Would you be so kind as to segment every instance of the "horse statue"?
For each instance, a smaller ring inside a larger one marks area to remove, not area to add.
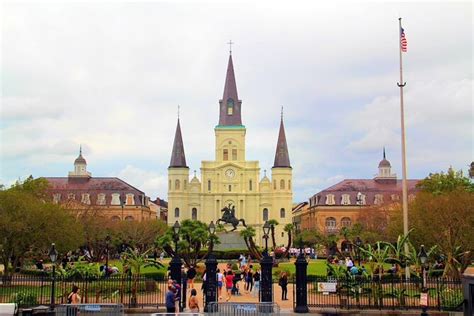
[[[218,219],[216,224],[218,225],[222,222],[226,224],[232,224],[234,228],[230,231],[234,231],[236,230],[239,223],[242,222],[243,227],[247,227],[244,219],[237,219],[235,216],[235,206],[231,206],[229,203],[229,206],[226,206],[220,211],[223,212],[222,218]]]

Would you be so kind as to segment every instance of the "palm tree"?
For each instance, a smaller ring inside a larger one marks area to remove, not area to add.
[[[388,248],[390,253],[390,257],[386,262],[394,264],[397,266],[397,272],[400,277],[402,273],[402,269],[414,262],[410,256],[410,253],[405,253],[404,248],[406,244],[411,245],[410,243],[409,236],[413,229],[412,229],[405,235],[399,235],[395,244],[387,242],[381,243]]]
[[[280,224],[279,223],[278,221],[274,219],[270,219],[268,222],[271,228],[271,236],[273,248],[274,251],[276,248],[275,229],[275,227]]]
[[[283,257],[289,257],[289,252],[292,242],[292,233],[294,229],[294,225],[290,223],[285,225],[284,230],[288,235],[288,243],[284,254]]]
[[[249,251],[252,256],[258,260],[262,259],[262,257],[260,253],[257,248],[253,239],[255,237],[256,233],[254,228],[252,227],[247,227],[239,233],[243,237]]]

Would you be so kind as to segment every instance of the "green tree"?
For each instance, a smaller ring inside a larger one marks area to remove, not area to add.
[[[188,267],[192,265],[196,266],[200,262],[212,251],[214,245],[219,243],[218,237],[215,235],[211,235],[208,230],[208,225],[202,222],[193,220],[185,220],[181,222],[181,227],[179,235],[178,252]],[[173,227],[169,227],[165,234],[159,236],[156,240],[156,245],[166,251],[170,256],[174,256],[175,253],[173,247],[174,242],[173,239]]]
[[[83,243],[82,227],[71,214],[60,206],[50,202],[47,195],[48,182],[44,179],[34,179],[30,177],[23,182],[18,182],[9,189],[0,191],[0,251],[1,261],[5,268],[5,274],[10,273],[12,267],[19,266],[27,253],[46,254],[52,242],[55,243],[60,254],[76,248]]]
[[[253,239],[256,235],[255,229],[252,227],[248,226],[239,233],[243,237],[246,244],[252,257],[258,259],[256,260],[261,260],[262,256],[255,243]]]
[[[294,225],[290,223],[285,225],[284,230],[287,233],[288,237],[288,241],[286,249],[283,257],[289,257],[289,251],[292,245],[292,234],[294,229]]]
[[[438,173],[432,173],[427,177],[423,180],[418,183],[417,187],[425,192],[429,192],[435,195],[437,195],[458,190],[463,190],[469,192],[474,192],[474,184],[469,178],[464,176],[462,170],[458,171],[455,171],[450,167],[446,173],[442,172]]]

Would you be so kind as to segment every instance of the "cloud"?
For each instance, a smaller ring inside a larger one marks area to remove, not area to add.
[[[125,181],[135,187],[145,192],[153,199],[157,197],[166,198],[167,186],[167,175],[158,173],[154,171],[145,170],[128,164],[125,168],[115,173],[111,173],[110,176],[117,177]]]

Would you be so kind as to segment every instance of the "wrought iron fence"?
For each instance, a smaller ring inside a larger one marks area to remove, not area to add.
[[[232,315],[235,316],[251,316],[274,315],[280,315],[280,310],[279,306],[275,303],[262,303],[264,302],[256,303],[230,303],[214,302],[209,304],[208,309],[208,314],[216,314],[220,316]]]
[[[55,288],[55,300],[56,304],[68,304],[67,297],[74,285],[80,288],[81,303],[88,304],[122,304],[126,307],[131,308],[136,307],[155,306],[160,307],[165,306],[165,296],[167,289],[167,281],[162,278],[152,278],[135,275],[127,276],[114,276],[99,278],[87,278],[75,279],[60,277],[56,277]],[[19,307],[23,307],[41,305],[49,305],[51,300],[52,280],[51,276],[12,275],[0,278],[0,303],[7,303],[12,302],[17,303]]]
[[[338,279],[324,276],[308,276],[308,307],[319,308],[362,309],[398,309],[416,309],[420,308],[420,296],[423,287],[421,278],[412,278],[408,280],[404,278],[390,277],[383,277],[382,279],[359,276],[346,277]],[[436,310],[451,311],[462,310],[463,299],[462,285],[460,280],[445,278],[427,278],[426,283],[428,298],[428,309]]]
[[[124,306],[120,304],[79,304],[77,305],[60,305],[56,307],[55,312],[55,316],[73,316],[89,314],[97,315],[102,316],[115,316],[124,315]]]

